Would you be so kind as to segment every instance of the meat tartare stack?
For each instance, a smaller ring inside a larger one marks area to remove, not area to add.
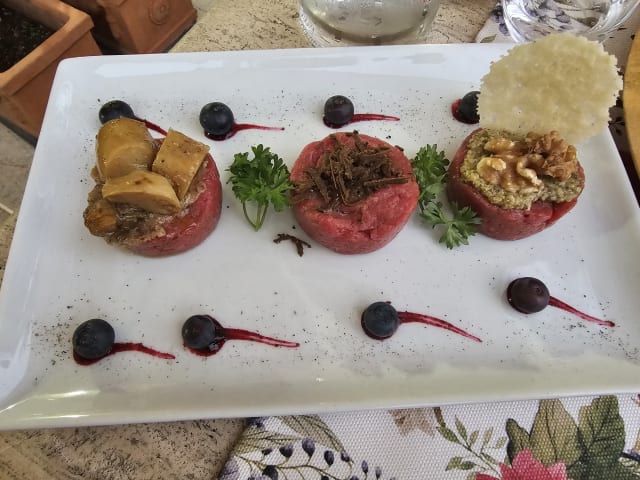
[[[447,190],[448,199],[461,207],[471,207],[481,219],[479,231],[488,236],[502,240],[516,240],[535,234],[552,225],[574,207],[585,185],[585,174],[574,145],[605,129],[609,118],[609,109],[615,102],[622,85],[614,57],[605,52],[602,44],[569,34],[554,34],[533,42],[516,46],[505,56],[491,65],[490,72],[483,78],[478,99],[478,110],[481,128],[471,133],[463,142],[449,168]]]
[[[84,224],[92,234],[103,238],[109,243],[119,245],[137,254],[154,257],[177,254],[190,249],[201,243],[216,227],[221,214],[222,190],[219,173],[207,146],[171,129],[163,140],[153,140],[143,122],[127,118],[119,118],[106,122],[98,133],[96,146],[97,162],[91,173],[96,183],[88,198],[88,204],[84,212]]]
[[[302,229],[312,238],[333,251],[343,254],[358,254],[372,252],[388,244],[401,230],[416,207],[419,193],[410,162],[401,149],[382,140],[355,132],[339,132],[330,135],[322,140],[311,143],[304,148],[292,168],[290,178],[296,187],[292,196],[293,212]]]

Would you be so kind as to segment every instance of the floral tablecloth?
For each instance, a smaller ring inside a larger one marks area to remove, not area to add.
[[[622,480],[640,478],[640,397],[636,394],[610,395],[409,409],[326,414],[313,416],[293,416],[254,418],[249,423],[220,473],[219,480],[361,480],[365,479],[406,480]],[[640,9],[617,32],[604,42],[605,48],[617,57],[622,70],[633,38],[640,22]],[[612,110],[611,130],[633,182],[637,182],[637,176],[631,165],[625,136],[622,103]],[[499,4],[477,37],[477,42],[510,42]],[[551,15],[563,15],[556,2],[548,2]]]
[[[640,478],[640,401],[632,395],[584,397],[398,410],[329,414],[318,416],[289,416],[252,419],[220,474],[220,480],[333,479],[357,480],[370,479],[488,480],[492,479],[515,480],[618,480]]]

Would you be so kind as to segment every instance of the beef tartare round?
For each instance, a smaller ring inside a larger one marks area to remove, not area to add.
[[[293,212],[302,229],[312,238],[333,251],[343,254],[357,254],[373,252],[388,244],[401,230],[416,207],[419,191],[410,162],[401,149],[377,138],[353,132],[339,132],[330,135],[322,140],[311,143],[304,148],[292,168],[290,178],[296,186],[292,199]]]
[[[529,134],[525,136],[503,131],[479,129],[470,134],[463,142],[448,170],[447,197],[461,207],[467,206],[474,210],[481,219],[478,230],[487,236],[501,240],[515,240],[524,238],[539,232],[552,225],[573,208],[584,187],[584,172],[576,157],[576,150],[554,132],[545,135]]]
[[[163,140],[153,140],[144,125],[133,120],[120,118],[106,123],[100,130],[97,140],[97,165],[91,172],[96,184],[88,196],[88,204],[83,213],[85,226],[94,235],[102,237],[109,243],[121,246],[136,254],[153,257],[172,255],[186,251],[201,243],[215,228],[221,215],[222,189],[219,172],[207,146],[171,129]]]

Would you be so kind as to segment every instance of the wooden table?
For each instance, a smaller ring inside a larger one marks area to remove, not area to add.
[[[638,35],[640,32],[639,30],[636,35],[629,54],[626,66],[624,81],[623,97],[625,118],[626,126],[632,158],[637,172],[640,173],[640,39]]]

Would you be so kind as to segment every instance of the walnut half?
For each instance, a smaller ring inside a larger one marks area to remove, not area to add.
[[[541,190],[544,186],[540,176],[547,176],[566,181],[575,171],[577,167],[576,149],[560,137],[558,132],[553,131],[548,134],[541,135],[529,133],[523,141],[499,137],[492,138],[485,143],[484,150],[490,153],[478,162],[476,169],[481,178],[490,184],[499,186],[509,192],[531,193]]]
[[[548,134],[540,135],[532,133],[527,134],[525,141],[529,149],[531,155],[535,155],[533,161],[539,174],[547,175],[561,180],[567,180],[575,171],[577,167],[577,159],[575,147],[562,139],[557,131],[552,131]]]

